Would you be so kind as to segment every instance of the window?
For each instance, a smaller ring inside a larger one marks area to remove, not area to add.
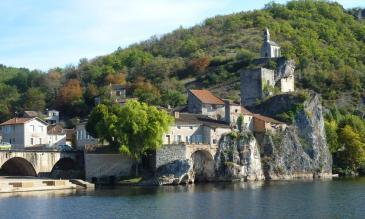
[[[217,142],[217,140],[215,139],[213,139],[213,144],[216,144]]]
[[[33,139],[34,138],[29,139],[31,140],[31,145],[33,145],[34,144]]]
[[[15,139],[14,137],[12,142],[15,143]]]
[[[235,113],[239,112],[238,111],[238,109],[235,109]]]
[[[42,138],[39,138],[39,144],[42,144]]]
[[[177,126],[177,129],[181,129],[181,126]]]
[[[190,143],[189,140],[189,136],[186,136],[186,143],[189,144]]]
[[[193,126],[190,126],[190,129],[193,129]]]

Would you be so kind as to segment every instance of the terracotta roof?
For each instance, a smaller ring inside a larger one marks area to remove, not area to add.
[[[221,121],[213,119],[205,115],[188,113],[179,113],[179,118],[175,118],[175,121],[176,125],[203,125],[208,126],[214,128],[222,127],[223,128],[230,128],[230,127],[225,121]]]
[[[5,122],[0,124],[1,126],[4,125],[9,125],[22,124],[26,123],[26,122],[31,120],[34,118],[14,118],[10,119]]]
[[[18,117],[10,119],[9,120],[5,122],[0,124],[0,126],[7,125],[23,124],[31,120],[36,119],[42,123],[43,123],[47,125],[48,125],[48,123],[37,117],[29,118],[16,118]]]
[[[263,121],[276,124],[283,124],[283,123],[276,120],[272,118],[264,116],[260,114],[256,114],[252,115],[255,116],[253,117]]]
[[[49,125],[47,128],[47,132],[48,134],[57,135],[65,135],[66,133],[62,127],[63,126],[56,124],[52,124],[54,125]]]
[[[207,90],[190,90],[191,93],[199,99],[202,103],[211,104],[224,105],[224,101],[218,97],[214,95],[214,94]]]
[[[253,116],[253,113],[248,110],[244,107],[241,106],[241,113],[244,115],[248,115]]]

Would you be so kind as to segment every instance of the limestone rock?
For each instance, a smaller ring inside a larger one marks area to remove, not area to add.
[[[218,180],[241,180],[250,181],[261,180],[264,178],[261,166],[260,154],[256,140],[250,131],[244,130],[236,136],[228,135],[223,136],[219,144],[217,152],[215,156],[215,164],[216,176]]]
[[[160,185],[176,185],[193,183],[194,181],[193,162],[189,159],[185,159],[187,160],[176,160],[167,164],[164,165],[158,168],[155,175],[155,184]]]
[[[300,178],[318,178],[316,177],[328,178],[332,176],[332,158],[326,141],[322,108],[318,95],[312,93],[307,101],[304,102],[304,108],[297,113],[295,117],[295,121],[293,125],[288,127],[285,131],[274,133],[267,133],[261,136],[256,136],[260,141],[264,173],[267,180],[276,180]]]

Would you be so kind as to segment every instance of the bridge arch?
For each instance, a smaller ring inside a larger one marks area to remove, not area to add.
[[[195,175],[195,182],[200,182],[209,181],[213,178],[215,174],[214,167],[214,160],[212,155],[210,151],[204,150],[195,150],[191,155],[191,159],[193,162],[193,168]]]
[[[19,157],[15,157],[8,159],[1,167],[1,172],[3,175],[16,176],[37,176],[37,173],[33,165],[27,160],[23,158]]]

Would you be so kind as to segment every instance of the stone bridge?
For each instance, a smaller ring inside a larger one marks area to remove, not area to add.
[[[80,170],[82,169],[84,160],[82,152],[71,152],[49,151],[40,151],[36,150],[32,151],[28,150],[11,150],[7,151],[0,151],[0,175],[17,176],[36,176],[47,177],[51,176],[51,174],[61,170],[73,170],[77,169]]]

